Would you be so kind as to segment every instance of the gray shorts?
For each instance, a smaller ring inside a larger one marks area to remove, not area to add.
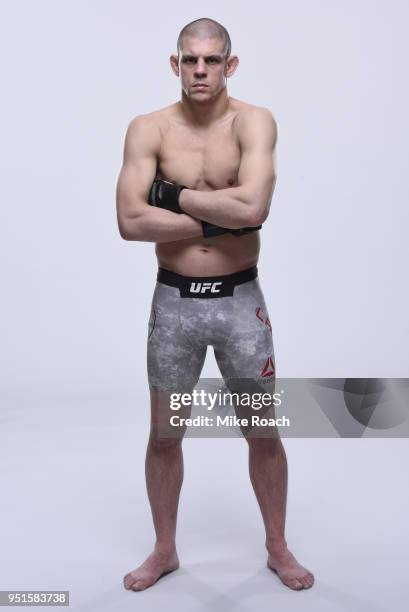
[[[147,349],[147,366],[149,386],[151,390],[172,392],[192,389],[199,379],[206,356],[207,346],[213,346],[215,358],[226,385],[230,388],[230,380],[252,380],[262,391],[266,384],[269,389],[275,378],[274,352],[271,323],[258,278],[257,266],[229,275],[209,277],[195,277],[185,276],[160,268],[153,296],[148,328]]]

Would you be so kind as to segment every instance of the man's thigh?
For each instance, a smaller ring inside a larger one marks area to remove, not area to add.
[[[180,320],[181,298],[177,288],[157,283],[154,293],[148,327],[147,350],[147,366],[149,386],[151,390],[158,391],[181,392],[185,389],[193,389],[199,378],[203,367],[207,347],[194,342],[184,330],[181,325]]]
[[[233,297],[234,305],[232,330],[227,344],[215,347],[215,357],[226,384],[230,391],[239,393],[240,401],[234,404],[237,417],[249,421],[249,427],[242,427],[242,433],[246,436],[262,437],[277,436],[276,426],[264,426],[253,425],[253,417],[258,417],[264,419],[275,419],[273,397],[275,390],[275,362],[272,327],[264,296],[258,278],[235,288]]]
[[[171,417],[176,416],[180,419],[189,418],[191,413],[191,405],[186,405],[180,402],[180,395],[184,393],[191,393],[198,381],[205,361],[207,347],[193,342],[185,332],[180,323],[181,297],[177,288],[157,283],[153,297],[148,327],[147,350],[147,368],[151,402],[151,434],[155,439],[159,438],[172,439],[182,438],[186,430],[186,426],[175,426],[171,424]]]

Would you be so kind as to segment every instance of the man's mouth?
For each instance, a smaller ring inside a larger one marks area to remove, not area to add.
[[[204,83],[197,83],[192,86],[195,88],[201,88],[208,87],[208,85]]]

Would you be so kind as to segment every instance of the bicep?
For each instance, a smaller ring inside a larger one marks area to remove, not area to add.
[[[147,200],[150,188],[156,175],[157,159],[159,140],[159,135],[156,127],[145,125],[140,118],[135,118],[128,128],[125,139],[123,164],[118,177],[116,196],[118,218],[123,224],[128,219],[133,219],[139,216],[147,204]]]
[[[272,114],[265,109],[258,109],[258,111],[241,123],[240,130],[241,158],[238,176],[238,184],[245,195],[246,200],[259,209],[261,215],[268,209],[274,189],[277,171],[276,156],[277,126]]]

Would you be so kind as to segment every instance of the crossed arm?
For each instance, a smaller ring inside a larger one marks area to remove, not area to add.
[[[137,117],[129,124],[125,139],[123,163],[118,179],[116,193],[116,199],[118,226],[121,237],[126,240],[130,240],[154,242],[170,242],[202,235],[201,222],[186,214],[176,214],[170,211],[148,205],[149,190],[156,175],[157,163],[160,147],[160,133],[158,127],[149,117]]]
[[[187,189],[182,191],[179,200],[182,210],[195,217],[223,227],[234,229],[245,227],[254,227],[263,223],[267,218],[276,181],[276,156],[275,147],[277,139],[277,124],[268,109],[255,109],[239,118],[238,132],[241,149],[241,159],[238,176],[238,186],[229,188],[211,191],[199,191]]]
[[[123,165],[119,174],[116,193],[118,226],[121,236],[126,240],[133,240],[157,242],[169,242],[193,237],[202,236],[201,220],[232,229],[260,225],[267,218],[276,180],[276,163],[275,148],[277,137],[277,128],[275,120],[267,109],[254,109],[240,118],[237,126],[241,150],[241,160],[238,177],[238,186],[214,191],[199,191],[188,189],[183,190],[180,197],[180,206],[188,214],[176,214],[167,210],[151,206],[147,203],[149,191],[156,174],[157,161],[160,147],[160,136],[159,129],[149,117],[137,117],[129,125],[125,140]]]

